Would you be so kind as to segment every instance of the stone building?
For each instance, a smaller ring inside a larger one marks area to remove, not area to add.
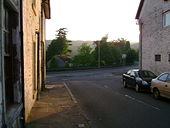
[[[50,1],[48,0],[0,0],[0,128],[20,128],[24,126],[24,122],[27,121],[30,112],[33,105],[35,101],[38,97],[38,95],[45,83],[45,36],[45,19],[50,19]]]
[[[140,30],[140,68],[150,70],[157,74],[157,75],[163,72],[165,72],[170,71],[170,0],[141,0],[136,16],[136,18],[138,21],[139,26]]]
[[[45,55],[45,18],[49,19],[50,17],[50,1],[48,0],[24,0],[22,4],[22,9],[23,37],[23,53],[24,63],[23,67],[24,71],[24,91],[25,99],[24,97],[25,103],[25,120],[27,121],[30,112],[33,105],[35,101],[39,96],[39,94],[45,83]]]

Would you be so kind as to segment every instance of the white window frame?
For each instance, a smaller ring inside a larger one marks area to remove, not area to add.
[[[169,10],[163,13],[163,25],[164,27],[169,26],[170,26],[170,10]],[[167,19],[166,21],[167,16],[168,14],[169,19],[169,23],[166,23]]]

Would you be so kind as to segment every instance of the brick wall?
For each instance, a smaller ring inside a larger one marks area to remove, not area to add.
[[[157,74],[161,74],[159,73],[170,71],[170,63],[168,60],[168,56],[170,53],[170,26],[164,27],[163,26],[163,12],[164,12],[170,9],[170,1],[164,2],[166,1],[160,0],[145,0],[145,2],[139,19],[143,22],[142,29],[142,69],[147,69],[152,71],[156,73]],[[161,56],[161,61],[155,61],[155,56],[156,54],[160,54]]]

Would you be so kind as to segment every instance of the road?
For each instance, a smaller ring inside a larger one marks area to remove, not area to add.
[[[51,73],[47,74],[47,82],[52,83],[65,82],[71,90],[73,94],[76,98],[82,109],[86,114],[90,121],[92,128],[170,128],[170,100],[162,98],[161,100],[157,100],[153,99],[152,94],[144,92],[140,93],[135,92],[135,90],[131,88],[123,88],[122,83],[122,79],[121,74],[129,69],[134,67],[120,67],[122,68],[111,69],[95,70],[81,71],[77,72]]]

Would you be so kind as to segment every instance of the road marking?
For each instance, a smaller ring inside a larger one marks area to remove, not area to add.
[[[104,88],[108,88],[108,86],[106,85],[104,85]]]
[[[71,99],[72,99],[74,103],[78,103],[76,99],[71,91],[65,82],[64,81],[64,86],[65,86],[68,92],[71,97]]]
[[[152,105],[146,103],[142,101],[132,97],[128,95],[124,95],[124,96],[137,102],[145,105],[157,110],[161,110],[159,108]]]

